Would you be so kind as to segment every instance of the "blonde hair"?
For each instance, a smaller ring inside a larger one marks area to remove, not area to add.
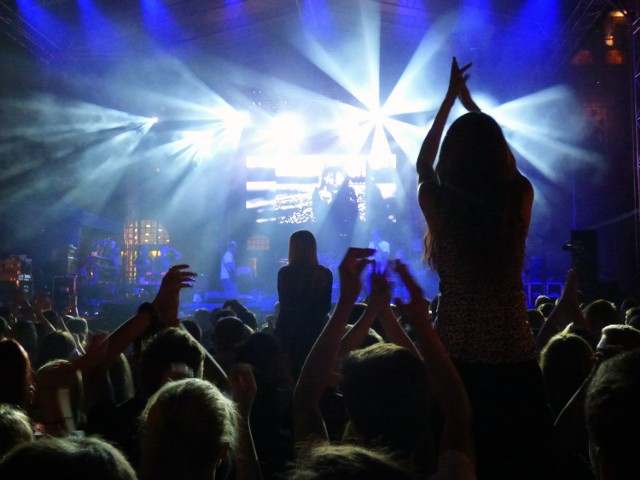
[[[237,420],[237,411],[233,402],[224,396],[220,390],[208,381],[197,379],[185,379],[167,383],[150,398],[141,416],[142,430],[142,455],[140,473],[140,479],[209,478],[221,459],[226,448],[233,448],[236,442]]]

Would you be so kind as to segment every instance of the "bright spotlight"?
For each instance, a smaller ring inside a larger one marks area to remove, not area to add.
[[[234,130],[241,130],[248,126],[251,122],[251,117],[248,112],[240,111],[234,111],[226,120],[227,128]]]
[[[151,126],[157,123],[159,119],[157,118],[159,117],[150,117],[148,121],[149,125]]]
[[[303,118],[299,115],[292,113],[286,113],[275,117],[271,120],[266,129],[266,133],[269,140],[274,143],[277,147],[284,148],[292,148],[298,145],[306,135],[306,130]]]
[[[197,163],[200,163],[206,159],[211,158],[215,152],[215,131],[207,129],[208,130],[186,131],[182,133],[182,141],[188,146],[188,150],[191,156],[191,159]]]
[[[386,116],[382,109],[378,108],[371,111],[370,110],[371,118],[372,122],[377,126],[383,126],[386,120]]]

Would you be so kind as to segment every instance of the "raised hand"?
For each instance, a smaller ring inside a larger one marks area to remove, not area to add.
[[[398,260],[395,265],[395,270],[399,275],[402,281],[406,287],[410,295],[410,302],[406,304],[402,302],[398,297],[394,300],[403,318],[412,326],[422,326],[430,323],[429,308],[429,302],[425,299],[421,288],[410,273],[406,265]]]
[[[355,303],[362,288],[360,276],[365,267],[373,261],[369,259],[376,251],[370,248],[359,248],[351,247],[348,250],[339,267],[340,287],[340,299],[346,302]]]
[[[456,57],[453,57],[450,74],[449,87],[446,96],[448,99],[453,100],[460,95],[462,88],[466,89],[466,81],[465,72],[473,65],[470,63],[460,68],[457,61]]]
[[[51,310],[52,306],[51,301],[48,295],[44,293],[39,293],[34,300],[32,306],[40,311]]]
[[[91,332],[88,334],[85,353],[73,361],[74,365],[80,370],[84,372],[100,367],[107,369],[109,365],[106,364],[105,359],[107,358],[109,341],[107,332]]]
[[[481,110],[472,98],[467,86],[466,83],[469,77],[468,75],[465,75],[459,90],[458,97],[463,105],[468,111],[473,112],[480,112]]]
[[[186,271],[190,266],[185,264],[179,264],[171,267],[162,280],[160,288],[152,304],[160,314],[162,322],[168,326],[178,326],[179,322],[178,316],[179,304],[179,294],[181,289],[186,288],[192,288],[194,282],[197,276],[195,272]]]
[[[567,273],[563,290],[560,298],[560,302],[573,304],[579,302],[578,297],[578,279],[576,271],[574,269],[570,269]]]
[[[386,276],[385,273],[379,273],[375,271],[371,273],[371,283],[370,281],[371,289],[369,295],[368,307],[376,311],[377,311],[390,306],[391,300],[391,288]]]

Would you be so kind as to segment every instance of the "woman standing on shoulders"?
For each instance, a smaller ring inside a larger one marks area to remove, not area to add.
[[[460,68],[453,58],[448,91],[422,146],[417,162],[419,204],[429,227],[425,240],[425,256],[440,276],[440,299],[434,327],[462,375],[473,406],[479,478],[545,478],[545,467],[541,449],[552,419],[545,401],[541,374],[535,358],[535,342],[527,322],[526,305],[521,276],[533,201],[533,186],[517,169],[514,157],[499,126],[493,118],[481,112],[470,96],[464,74],[472,64]],[[438,163],[434,166],[445,124],[457,97],[469,112],[452,123],[443,141]]]

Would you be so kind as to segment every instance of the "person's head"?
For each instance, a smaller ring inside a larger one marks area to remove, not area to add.
[[[25,320],[18,320],[13,327],[11,333],[11,337],[17,341],[24,349],[27,352],[32,363],[37,362],[38,339],[37,330],[32,322]]]
[[[632,297],[628,297],[623,299],[619,306],[619,310],[620,316],[622,323],[626,323],[626,319],[627,313],[630,309],[637,308],[640,314],[640,300],[636,298]]]
[[[582,325],[572,322],[563,329],[560,333],[565,334],[573,334],[577,335],[587,342],[595,352],[597,346],[598,340],[595,336],[591,331],[591,330]]]
[[[549,303],[554,304],[553,300],[549,297],[545,295],[540,295],[535,299],[534,306],[537,310],[541,305]]]
[[[90,478],[94,480],[136,480],[136,474],[121,452],[103,440],[93,437],[86,438],[69,438],[65,439],[49,438],[24,444],[14,449],[0,461],[0,477],[4,480],[31,480],[37,478],[59,478],[67,480],[84,480]]]
[[[317,251],[317,243],[313,234],[307,230],[300,230],[295,232],[290,236],[288,261],[289,265],[295,265],[318,264]]]
[[[594,364],[594,353],[590,345],[578,335],[570,333],[561,333],[552,337],[540,353],[540,365],[552,405],[556,411],[562,408],[572,395],[577,391],[589,374]]]
[[[555,308],[555,304],[553,303],[542,303],[537,309],[541,312],[545,319],[549,317]]]
[[[38,351],[38,365],[43,365],[53,360],[60,359],[69,359],[75,348],[75,342],[72,336],[69,332],[56,330],[49,333],[43,338]]]
[[[202,331],[200,327],[196,321],[192,320],[185,320],[181,322],[185,329],[198,343],[202,343]]]
[[[213,309],[210,313],[209,317],[209,321],[212,329],[216,327],[217,322],[221,319],[227,317],[231,317],[235,316],[235,312],[230,308],[218,308]]]
[[[4,403],[17,406],[22,408],[26,408],[32,400],[32,383],[31,364],[28,356],[26,352],[16,340],[10,339],[2,339],[0,342],[0,403]]]
[[[214,478],[216,468],[236,442],[237,414],[234,404],[222,394],[218,388],[206,381],[198,379],[184,379],[167,383],[154,395],[150,398],[142,415],[142,455],[140,473],[141,479],[191,479],[196,480]]]
[[[78,317],[70,317],[66,322],[66,326],[70,333],[78,336],[82,345],[85,345],[88,333],[88,326],[87,322],[84,318]]]
[[[233,253],[236,251],[238,243],[232,240],[228,243],[227,248],[227,250]]]
[[[632,318],[640,315],[640,306],[634,306],[624,311],[624,323],[626,324],[630,324],[630,319]]]
[[[254,374],[262,380],[275,385],[289,385],[292,381],[290,377],[290,371],[285,356],[282,351],[279,339],[273,335],[268,333],[259,332],[252,335],[243,343],[235,349],[235,360],[239,363],[248,363],[254,368]]]
[[[450,127],[443,141],[439,159],[434,171],[441,185],[438,205],[442,226],[436,231],[429,231],[425,237],[425,256],[436,270],[441,249],[444,245],[455,250],[456,256],[472,268],[466,273],[479,279],[484,277],[488,270],[499,272],[509,268],[518,252],[519,243],[527,226],[518,224],[522,213],[516,206],[511,194],[514,188],[511,182],[515,177],[516,171],[515,162],[499,125],[488,115],[477,112],[470,112],[457,119]],[[446,237],[446,243],[440,243],[440,237]]]
[[[177,328],[170,328],[162,331],[150,339],[143,349],[140,360],[140,384],[143,396],[149,396],[155,392],[170,379],[182,378],[180,372],[185,371],[187,375],[191,375],[197,378],[202,377],[204,356],[202,349],[190,334]]]
[[[636,313],[638,314],[634,314],[627,318],[626,322],[627,324],[628,325],[640,330],[640,312]]]
[[[385,448],[400,456],[408,456],[425,437],[428,422],[430,401],[426,371],[422,363],[406,349],[393,344],[383,343],[352,352],[343,362],[341,387],[352,428],[364,445]]]
[[[253,331],[239,319],[235,317],[226,317],[219,320],[216,325],[212,334],[212,339],[217,354],[218,353],[231,351],[236,347],[244,342],[252,335]]]
[[[19,408],[6,404],[0,404],[0,459],[13,448],[21,444],[33,441],[33,434],[30,423],[29,417]]]
[[[464,190],[468,190],[470,186],[482,182],[504,181],[511,179],[517,169],[501,128],[493,118],[481,112],[469,112],[454,121],[447,132],[443,141],[439,161],[436,167],[436,173],[442,182],[446,182]]]
[[[209,319],[211,311],[205,308],[199,308],[194,312],[193,316],[193,320],[199,325],[201,329],[209,329]]]
[[[534,308],[535,309],[527,309],[527,320],[530,327],[535,337],[537,337],[537,335],[544,324],[545,318],[543,314],[539,310]]]
[[[308,457],[298,462],[288,478],[295,480],[386,480],[390,479],[399,480],[410,480],[416,478],[397,463],[392,457],[381,451],[368,449],[353,445],[322,445],[316,447],[309,453]]]
[[[125,355],[122,352],[112,363],[109,367],[108,372],[109,380],[112,387],[114,399],[117,405],[135,396],[135,391],[132,373],[129,361]]]
[[[589,328],[595,336],[599,339],[603,328],[609,325],[618,323],[618,316],[616,308],[612,303],[606,300],[601,299],[593,302],[586,306],[583,311],[586,322]]]
[[[617,355],[605,361],[599,366],[588,387],[585,408],[586,422],[590,446],[590,453],[593,469],[599,480],[626,480],[637,479],[640,468],[640,408],[640,348]]]
[[[636,348],[640,348],[640,330],[628,325],[614,324],[616,325],[610,325],[602,329],[602,334],[597,346],[597,351],[607,357],[625,351],[632,350]]]
[[[243,323],[253,331],[256,331],[259,327],[256,315],[252,312],[248,310],[243,311],[238,313],[237,316]]]
[[[35,380],[36,387],[35,392],[36,403],[44,422],[52,419],[57,421],[66,407],[61,404],[59,393],[63,391],[68,391],[68,404],[74,425],[67,424],[65,428],[76,427],[84,421],[83,403],[84,399],[82,377],[80,373],[72,363],[66,360],[57,359],[49,362],[39,368],[36,373]]]

